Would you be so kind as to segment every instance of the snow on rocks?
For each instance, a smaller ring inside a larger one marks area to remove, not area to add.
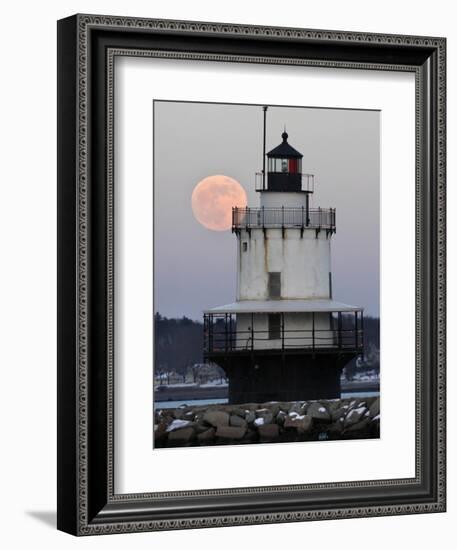
[[[314,402],[310,404],[307,410],[307,415],[317,421],[326,422],[331,422],[331,416],[329,412],[325,406],[320,402]]]
[[[186,420],[175,419],[170,423],[166,429],[167,432],[169,432],[180,429],[188,427],[191,423],[190,421]]]
[[[345,418],[345,426],[351,426],[359,422],[363,416],[364,416],[367,409],[363,405],[363,407],[354,408],[350,410],[347,414]]]
[[[156,448],[167,447],[259,443],[311,441],[349,439],[378,438],[380,430],[379,398],[373,397],[358,399],[353,397],[349,399],[337,399],[313,401],[254,403],[231,405],[182,406],[176,409],[160,409],[156,406],[154,421],[154,444]]]
[[[291,416],[289,415],[286,419],[284,423],[284,429],[292,429],[296,430],[298,434],[302,435],[310,431],[313,423],[313,418],[307,415],[303,415]]]

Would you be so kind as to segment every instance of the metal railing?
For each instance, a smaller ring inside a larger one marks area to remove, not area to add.
[[[336,212],[334,208],[324,209],[308,209],[305,207],[273,207],[241,208],[235,207],[232,211],[232,230],[263,228],[301,228],[324,229],[334,231],[336,230]]]
[[[311,322],[306,329],[287,328],[284,313],[279,314],[282,321],[273,333],[268,327],[256,328],[255,314],[251,314],[251,319],[246,328],[237,328],[236,314],[204,314],[204,351],[205,355],[218,354],[227,354],[243,352],[293,351],[314,352],[353,352],[362,356],[364,346],[363,315],[361,311],[347,313],[337,312],[329,317],[329,328],[317,328],[315,320],[315,314],[311,314]]]

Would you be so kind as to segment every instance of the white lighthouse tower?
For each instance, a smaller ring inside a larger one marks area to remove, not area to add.
[[[332,398],[340,397],[340,376],[345,363],[363,353],[363,309],[336,302],[332,298],[331,239],[336,230],[334,209],[310,208],[310,196],[314,191],[314,176],[302,173],[302,155],[288,143],[288,134],[284,130],[281,143],[267,154],[268,169],[257,175],[256,187],[260,194],[260,207],[234,208],[232,229],[237,238],[237,302],[207,310],[204,315],[205,336],[204,349],[205,359],[219,364],[226,372],[229,379],[229,401],[233,403]]]

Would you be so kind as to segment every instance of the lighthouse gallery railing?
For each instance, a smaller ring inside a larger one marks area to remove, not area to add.
[[[353,312],[334,312],[330,317],[330,327],[323,329],[317,327],[315,323],[315,315],[311,313],[312,319],[312,324],[306,328],[297,329],[287,326],[284,313],[280,313],[280,323],[275,334],[269,328],[257,325],[257,314],[251,314],[251,319],[246,328],[239,328],[235,314],[222,313],[204,314],[204,355],[251,352],[291,352],[295,351],[313,353],[319,352],[332,353],[352,352],[363,356],[364,339],[363,314],[361,310]]]
[[[235,231],[243,229],[270,228],[303,228],[320,229],[336,231],[336,212],[334,208],[324,209],[319,208],[315,209],[307,209],[304,207],[273,207],[239,208],[235,207],[232,211],[232,230]]]

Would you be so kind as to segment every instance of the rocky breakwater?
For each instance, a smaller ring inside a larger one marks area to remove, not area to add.
[[[235,444],[287,442],[373,438],[378,438],[380,433],[380,409],[379,398],[369,398],[290,402],[272,402],[260,404],[192,406],[182,406],[176,409],[157,409],[155,413],[154,438],[156,448],[171,447]]]

